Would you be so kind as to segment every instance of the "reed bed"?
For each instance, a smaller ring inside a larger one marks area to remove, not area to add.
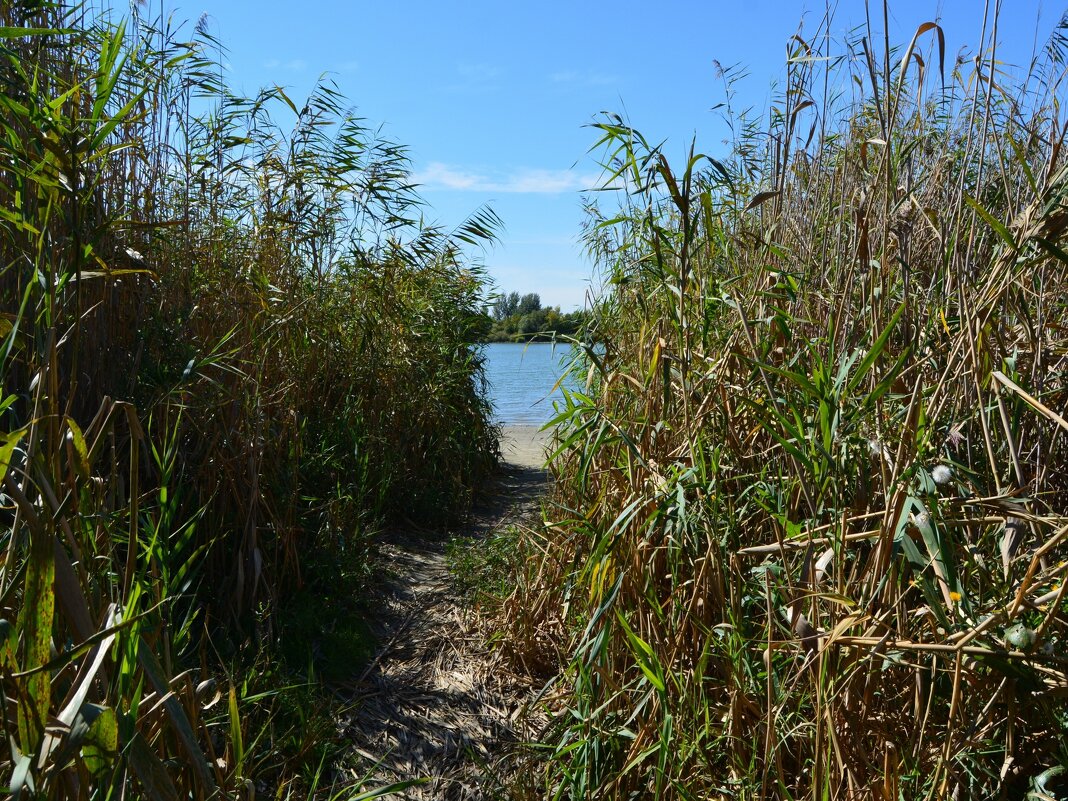
[[[556,498],[545,529],[528,534],[529,566],[510,605],[510,648],[530,669],[556,673],[542,700],[555,717],[516,793],[551,798],[1063,798],[1068,760],[1068,486],[1068,317],[1068,175],[1063,104],[1067,20],[1032,65],[1014,72],[998,61],[996,7],[984,16],[974,60],[947,59],[942,28],[925,21],[905,46],[892,48],[883,33],[889,9],[872,3],[873,19],[843,43],[829,38],[830,18],[790,39],[785,79],[765,119],[737,112],[736,72],[722,71],[734,148],[720,160],[691,148],[677,164],[620,117],[607,116],[596,127],[607,178],[590,211],[587,241],[607,280],[585,353],[573,369],[586,391],[568,392],[557,421]]]
[[[283,703],[286,683],[306,684],[278,667],[277,646],[290,595],[329,570],[349,583],[331,588],[335,596],[359,595],[376,525],[400,516],[431,526],[463,517],[474,487],[498,457],[478,353],[469,347],[485,300],[482,268],[468,254],[493,238],[499,220],[486,208],[452,231],[425,224],[404,149],[367,128],[328,81],[297,102],[277,86],[248,98],[233,95],[222,77],[223,47],[206,28],[153,17],[140,3],[122,21],[104,4],[0,2],[0,422],[0,682],[5,748],[0,756],[0,781],[14,797],[113,798],[305,797],[360,784],[326,759],[332,726],[312,725],[314,692]],[[318,617],[307,640],[338,622]],[[315,657],[306,653],[298,669],[316,671]]]

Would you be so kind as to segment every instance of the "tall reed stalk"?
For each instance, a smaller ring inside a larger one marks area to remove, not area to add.
[[[349,111],[334,85],[323,82],[300,104],[276,86],[250,98],[235,97],[221,79],[221,48],[202,24],[188,31],[135,5],[132,18],[117,22],[105,4],[0,3],[0,479],[3,483],[0,560],[0,678],[5,749],[0,759],[1,780],[15,797],[95,798],[137,796],[161,799],[251,796],[255,782],[278,795],[312,792],[273,741],[276,725],[247,699],[258,692],[222,669],[275,650],[286,600],[318,563],[364,559],[378,522],[401,513],[431,524],[463,516],[475,484],[495,462],[497,444],[483,391],[481,358],[469,347],[484,299],[482,271],[464,250],[491,241],[499,221],[484,209],[453,232],[425,225],[403,148],[378,136]]]
[[[1038,61],[1017,79],[998,66],[996,12],[989,9],[975,60],[946,65],[942,28],[925,21],[905,48],[892,49],[873,24],[842,45],[826,36],[832,20],[790,40],[786,80],[765,121],[732,115],[733,151],[720,160],[690,149],[677,165],[618,116],[597,124],[609,190],[617,190],[618,207],[592,206],[587,241],[609,284],[593,322],[598,342],[575,367],[587,391],[565,393],[554,465],[559,493],[547,528],[530,536],[531,567],[512,604],[513,647],[528,664],[559,671],[539,779],[526,782],[531,796],[562,798],[1045,798],[1063,795],[1068,756],[1068,583],[1068,451],[1068,340],[1066,334],[1068,191],[1063,105],[1064,22]],[[737,104],[732,74],[725,72],[729,108]]]

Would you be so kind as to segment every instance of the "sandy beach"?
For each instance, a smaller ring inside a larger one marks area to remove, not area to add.
[[[548,432],[540,431],[538,427],[533,425],[507,425],[503,427],[501,439],[501,451],[503,460],[508,463],[522,467],[537,468],[544,468],[545,458],[545,449],[549,439]]]

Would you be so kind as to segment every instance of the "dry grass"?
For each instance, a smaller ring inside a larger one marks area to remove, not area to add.
[[[609,187],[628,191],[610,212],[592,206],[588,242],[609,282],[595,321],[598,342],[576,366],[588,393],[572,393],[559,418],[558,505],[551,528],[528,543],[533,565],[512,606],[517,641],[544,655],[562,654],[556,727],[547,734],[540,779],[528,794],[565,798],[989,798],[1055,795],[1068,761],[1068,606],[1066,602],[1068,342],[1066,326],[1068,182],[1061,97],[1065,55],[1062,25],[1039,63],[1015,80],[996,69],[996,14],[989,14],[976,61],[941,68],[941,28],[922,24],[912,45],[892,52],[872,26],[842,46],[825,38],[826,27],[792,40],[787,79],[765,125],[734,116],[735,152],[720,162],[691,151],[678,167],[618,117],[599,124]]]
[[[540,510],[546,475],[540,467],[520,467],[512,464],[497,477],[491,492],[482,498],[463,535],[447,542],[430,541],[412,532],[393,532],[385,538],[379,567],[388,577],[374,599],[379,649],[356,681],[342,686],[352,703],[344,723],[354,749],[366,761],[356,769],[368,772],[377,784],[417,779],[424,783],[406,790],[406,799],[485,799],[506,797],[505,786],[515,768],[519,740],[529,738],[527,728],[536,724],[539,716],[526,713],[535,689],[529,676],[510,667],[505,652],[493,644],[491,630],[501,599],[507,595],[517,551],[518,528],[533,522]]]
[[[251,98],[235,97],[220,80],[221,46],[201,27],[181,29],[133,4],[132,19],[116,23],[104,4],[0,3],[0,362],[0,468],[4,509],[0,529],[0,664],[6,750],[0,770],[12,793],[75,798],[126,796],[206,798],[239,790],[312,795],[320,776],[304,762],[322,745],[284,730],[261,692],[277,699],[287,676],[256,677],[256,668],[272,664],[285,599],[318,563],[362,565],[377,521],[403,514],[427,523],[459,518],[470,505],[471,487],[496,463],[496,432],[488,420],[479,356],[468,347],[484,301],[482,272],[463,250],[491,239],[498,219],[486,209],[453,232],[423,224],[404,149],[365,127],[330,84],[322,84],[300,105],[276,87]],[[290,754],[279,745],[287,737],[299,741]],[[213,692],[212,673],[231,686]]]

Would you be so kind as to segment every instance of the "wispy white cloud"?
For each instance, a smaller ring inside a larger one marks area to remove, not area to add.
[[[413,181],[427,188],[438,188],[465,191],[478,191],[484,182],[484,178],[477,174],[454,168],[440,162],[432,162],[424,170],[416,172],[412,177]]]
[[[579,175],[569,170],[528,169],[519,171],[507,177],[505,181],[499,184],[501,191],[507,191],[521,193],[541,193],[552,194],[578,190],[588,188],[589,182]]]
[[[498,91],[501,85],[499,80],[504,72],[497,66],[486,63],[465,62],[457,65],[451,82],[444,86],[444,91],[457,94],[484,94]]]
[[[560,70],[549,75],[550,81],[557,84],[584,86],[607,86],[617,82],[616,76],[599,72],[576,70]]]
[[[334,68],[338,73],[345,74],[352,73],[358,71],[360,67],[359,61],[349,60],[340,63]]]
[[[413,175],[413,181],[428,189],[439,189],[491,193],[557,194],[588,189],[596,185],[596,176],[580,174],[572,170],[555,170],[535,168],[521,168],[508,173],[493,175],[434,161]]]
[[[269,69],[279,69],[290,72],[299,72],[304,71],[307,67],[307,62],[302,59],[291,59],[286,61],[282,61],[278,59],[271,59],[263,64],[264,68]]]

